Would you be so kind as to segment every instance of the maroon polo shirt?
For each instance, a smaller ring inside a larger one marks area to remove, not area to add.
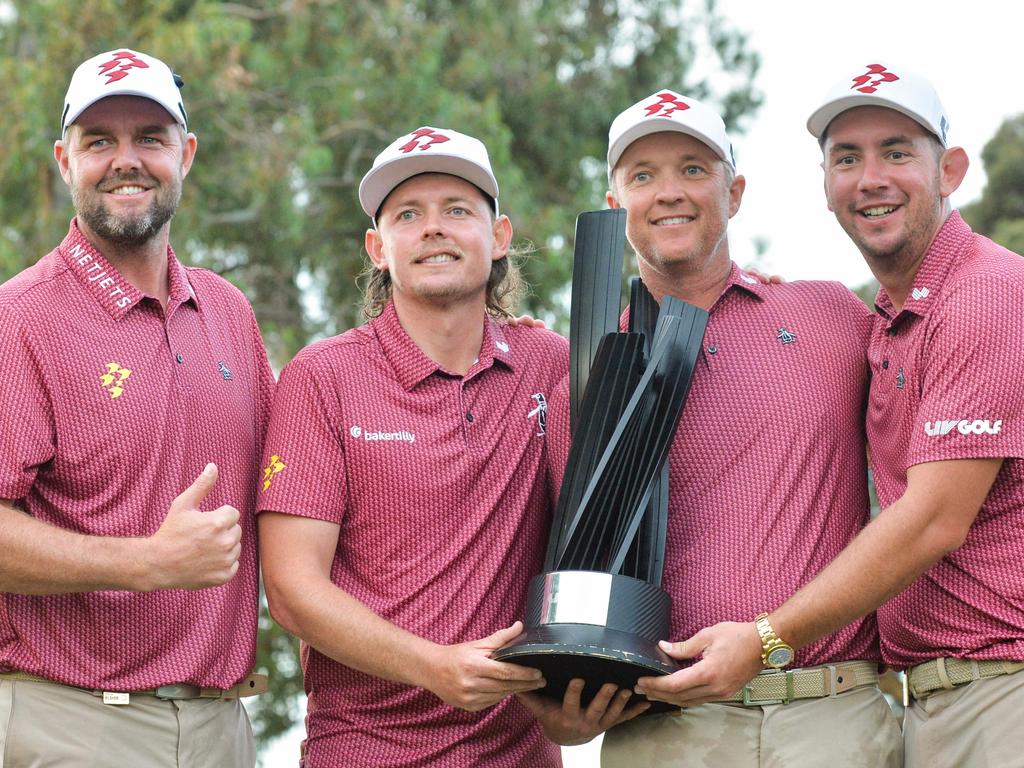
[[[487,319],[479,358],[463,377],[444,370],[426,356],[404,332],[391,304],[371,323],[307,347],[283,370],[266,443],[263,488],[257,508],[328,521],[340,527],[331,580],[391,623],[437,643],[453,644],[485,637],[523,617],[527,582],[540,571],[550,523],[550,493],[545,467],[546,399],[568,369],[567,341],[547,330],[500,326]],[[544,739],[536,722],[513,696],[479,713],[452,708],[426,690],[372,677],[336,662],[303,643],[302,662],[309,699],[304,766],[490,766],[559,766],[559,749]]]
[[[869,356],[873,375],[867,424],[875,479],[883,509],[901,497],[907,488],[906,471],[912,466],[931,461],[1004,457],[1005,461],[962,546],[944,558],[877,611],[885,661],[902,668],[940,656],[1024,660],[1024,423],[1024,259],[972,231],[956,212],[944,224],[922,262],[902,310],[897,313],[884,289],[877,296],[878,316],[872,335]]]
[[[672,598],[670,640],[685,640],[701,629],[723,621],[751,622],[758,613],[776,608],[823,569],[860,531],[869,518],[864,440],[864,410],[868,386],[865,350],[871,322],[869,310],[840,283],[796,282],[780,285],[762,285],[734,265],[725,289],[713,305],[692,385],[670,453],[669,515],[662,586]],[[879,660],[876,623],[872,615],[799,650],[794,666],[807,666],[854,659]],[[563,465],[567,450],[565,388],[551,405],[551,457]]]
[[[243,534],[239,571],[231,581],[217,588],[140,593],[114,591],[36,596],[0,593],[0,670],[14,669],[83,688],[128,691],[175,683],[227,688],[249,673],[254,660],[258,602],[257,551],[253,513],[260,447],[272,396],[273,380],[251,307],[239,291],[209,271],[183,267],[168,248],[170,299],[165,312],[157,300],[143,296],[86,240],[74,222],[60,247],[0,287],[0,468],[0,498],[9,499],[42,522],[89,535],[143,537],[158,530],[173,499],[213,460],[221,470],[219,480],[202,505],[206,510],[228,503],[240,509]]]

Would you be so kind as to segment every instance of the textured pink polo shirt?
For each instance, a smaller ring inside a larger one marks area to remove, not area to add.
[[[546,399],[568,369],[567,342],[549,331],[486,323],[480,357],[463,378],[440,369],[407,337],[390,303],[382,315],[364,326],[306,348],[282,373],[266,444],[266,477],[257,507],[334,522],[341,526],[331,576],[334,583],[398,626],[438,643],[451,644],[481,638],[522,618],[527,582],[540,571],[550,523],[550,492],[545,466]],[[490,766],[560,766],[559,749],[544,740],[534,719],[513,697],[476,714],[455,709],[427,691],[369,676],[336,662],[303,644],[302,661],[309,698],[305,766]]]
[[[1024,660],[1024,366],[1024,259],[972,231],[955,212],[939,231],[915,277],[911,293],[898,315],[884,289],[877,297],[879,314],[873,331],[869,354],[873,376],[868,416],[868,430],[875,480],[883,509],[904,495],[908,467],[931,461],[999,457],[1006,459],[962,546],[939,561],[919,579],[877,611],[883,651],[888,663],[903,668],[938,656]]]
[[[670,638],[678,641],[720,621],[751,621],[758,613],[776,608],[823,569],[859,532],[869,518],[863,424],[867,389],[866,347],[871,320],[865,305],[839,283],[795,282],[783,285],[761,285],[734,265],[725,290],[714,304],[689,395],[670,453],[669,519],[662,586],[673,599]],[[794,665],[807,666],[844,660],[880,658],[874,616],[870,616],[799,650]],[[566,454],[564,397],[558,396],[552,406],[552,459],[563,463]]]
[[[132,287],[86,239],[73,221],[68,235],[57,249],[0,287],[0,476],[0,498],[11,499],[29,514],[52,525],[95,536],[148,536],[159,528],[173,499],[193,482],[208,461],[217,462],[221,475],[203,508],[232,504],[240,510],[244,538],[239,571],[230,582],[218,588],[137,593],[119,591],[33,596],[0,593],[0,670],[15,669],[79,687],[119,691],[144,689],[174,682],[228,688],[248,673],[254,661],[258,592],[257,551],[253,516],[260,446],[272,396],[273,379],[251,308],[238,290],[206,270],[184,268],[169,249],[170,300],[167,311]]]

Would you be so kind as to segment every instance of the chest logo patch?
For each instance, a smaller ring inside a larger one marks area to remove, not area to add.
[[[794,344],[797,339],[796,334],[783,327],[778,330],[777,339],[784,345]]]
[[[283,470],[286,466],[278,455],[275,454],[270,457],[268,465],[263,469],[262,490],[264,492],[268,490],[274,477]]]
[[[927,287],[923,287],[919,288],[916,287],[912,289],[911,295],[913,299],[918,300],[926,298],[930,293],[929,289]]]
[[[898,370],[896,380],[896,387],[900,390],[904,389],[905,385],[905,376],[904,371],[901,366]]]
[[[527,414],[527,419],[536,418],[536,436],[542,436],[546,434],[546,420],[548,407],[544,393],[536,393],[530,396],[536,404],[534,408]]]
[[[102,386],[109,394],[112,399],[117,399],[124,393],[124,384],[131,374],[132,370],[122,367],[118,362],[109,362],[105,364],[106,372],[99,377]]]
[[[369,430],[357,425],[354,425],[349,428],[349,433],[353,438],[367,442],[390,442],[394,441],[399,442],[414,443],[416,439],[415,434],[406,430],[402,430],[390,432]]]
[[[218,361],[218,371],[222,376],[224,380],[232,380],[233,378],[232,372],[230,370],[223,361]]]

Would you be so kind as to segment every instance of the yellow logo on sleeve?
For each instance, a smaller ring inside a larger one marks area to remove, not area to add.
[[[279,456],[275,454],[270,457],[268,466],[263,469],[263,478],[262,491],[264,492],[270,487],[273,477],[284,469],[286,465],[281,461]]]
[[[115,362],[108,362],[105,366],[107,371],[99,377],[102,386],[110,395],[112,399],[116,399],[122,395],[124,391],[124,382],[128,379],[132,372],[130,369],[124,368]]]

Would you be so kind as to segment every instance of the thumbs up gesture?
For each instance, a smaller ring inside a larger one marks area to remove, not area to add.
[[[147,541],[150,546],[150,563],[154,579],[151,589],[185,588],[194,589],[221,585],[233,577],[238,568],[241,549],[241,529],[238,523],[240,512],[227,504],[205,513],[200,507],[204,499],[217,483],[218,471],[215,464],[210,463],[188,488],[173,501],[161,526]]]

